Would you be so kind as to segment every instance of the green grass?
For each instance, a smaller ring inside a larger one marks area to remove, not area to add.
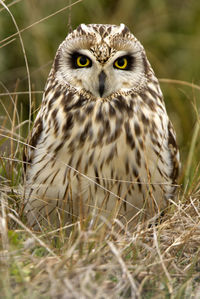
[[[6,40],[0,43],[0,63],[2,70],[2,76],[0,80],[0,282],[1,298],[143,298],[200,298],[200,179],[199,104],[200,44],[199,40],[200,28],[200,3],[196,1],[155,1],[101,1],[83,0],[71,8],[71,23],[73,27],[82,22],[90,23],[99,22],[115,23],[124,22],[129,26],[144,45],[153,67],[160,80],[169,114],[176,130],[182,159],[182,168],[179,191],[175,200],[160,223],[150,226],[140,223],[131,231],[122,231],[119,226],[114,230],[109,227],[96,225],[93,230],[87,229],[78,222],[74,224],[70,234],[66,234],[67,227],[52,231],[51,227],[44,233],[33,232],[27,227],[23,209],[22,153],[29,127],[34,119],[41,99],[41,93],[57,47],[67,33],[68,16],[69,10],[65,9],[54,16],[50,15],[67,6],[71,1],[46,1],[36,2],[32,1],[20,1],[9,8],[14,20],[5,9],[0,10],[0,28],[1,40]],[[25,29],[21,34],[21,44],[18,35],[11,36],[16,33],[16,23],[20,30]],[[28,80],[31,85],[32,93],[30,106]],[[27,55],[28,67],[24,60]],[[24,46],[26,55],[22,50]]]

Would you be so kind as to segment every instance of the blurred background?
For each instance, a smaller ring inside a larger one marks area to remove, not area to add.
[[[31,89],[37,93],[32,93],[32,121],[42,98],[42,93],[57,48],[69,31],[70,27],[75,28],[81,23],[109,23],[116,24],[125,23],[144,46],[148,57],[157,76],[161,81],[161,86],[169,115],[177,132],[177,137],[182,156],[183,172],[188,162],[188,155],[192,144],[194,148],[192,152],[192,163],[195,168],[200,160],[200,144],[198,136],[198,116],[200,91],[191,84],[200,85],[200,1],[194,0],[83,0],[78,2],[67,0],[26,0],[9,1],[3,1],[9,8],[20,30],[26,52],[30,73]],[[0,128],[15,131],[19,130],[23,141],[27,134],[27,121],[30,107],[29,96],[20,92],[28,92],[27,71],[23,52],[19,37],[16,33],[16,27],[11,16],[1,4],[0,7]],[[0,136],[1,151],[5,150],[3,137]],[[66,9],[69,4],[73,5],[70,9]],[[162,78],[170,80],[163,82]],[[14,111],[16,105],[18,113]],[[178,83],[172,80],[181,80]],[[11,95],[16,92],[20,94]],[[12,94],[6,96],[8,92]]]

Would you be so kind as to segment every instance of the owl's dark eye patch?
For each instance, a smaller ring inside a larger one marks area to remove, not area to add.
[[[92,66],[92,62],[90,58],[85,55],[82,54],[77,52],[73,52],[75,53],[72,53],[70,61],[71,63],[71,67],[76,69],[79,68],[87,68]]]
[[[131,55],[126,55],[119,57],[114,61],[113,66],[115,68],[121,70],[132,70],[134,62],[134,57]]]

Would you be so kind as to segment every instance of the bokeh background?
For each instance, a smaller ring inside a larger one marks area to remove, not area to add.
[[[69,31],[70,27],[74,28],[81,23],[111,23],[116,24],[125,23],[142,43],[155,72],[159,79],[168,78],[168,82],[161,81],[161,87],[163,91],[168,112],[176,130],[182,158],[183,172],[187,161],[192,139],[194,135],[195,125],[199,119],[198,114],[200,98],[200,91],[192,86],[192,84],[200,85],[200,1],[194,0],[83,0],[68,9],[64,9],[76,0],[25,0],[9,1],[3,1],[9,8],[15,19],[21,33],[27,57],[30,73],[32,91],[42,91],[47,77],[57,48]],[[27,120],[29,113],[29,97],[25,94],[19,94],[15,96],[5,96],[5,93],[28,91],[27,73],[24,56],[18,35],[12,35],[16,33],[16,28],[11,17],[5,8],[0,4],[0,118],[0,126],[10,129],[12,125],[14,103],[17,103],[18,114],[19,118],[15,120],[16,127],[20,125],[20,133],[25,138],[27,134]],[[32,120],[34,119],[36,110],[41,101],[42,93],[32,93]],[[193,165],[195,170],[200,158],[200,145],[197,137],[193,154]],[[187,81],[191,86],[175,83],[171,80]],[[2,140],[0,146],[4,146]]]

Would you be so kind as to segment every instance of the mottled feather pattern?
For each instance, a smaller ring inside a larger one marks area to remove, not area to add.
[[[26,149],[26,159],[30,164],[26,168],[25,207],[29,223],[32,227],[37,228],[42,224],[46,225],[51,224],[59,225],[92,215],[96,217],[105,217],[111,221],[116,217],[133,225],[136,215],[142,219],[147,219],[160,212],[167,207],[169,198],[173,196],[178,175],[179,163],[179,155],[176,143],[174,130],[168,118],[159,84],[147,59],[143,47],[123,24],[119,26],[109,25],[86,25],[82,24],[77,29],[67,36],[66,40],[59,47],[47,82],[41,107],[34,124],[29,144]],[[92,62],[92,67],[87,69],[70,70],[69,62],[72,51],[79,51],[81,55],[85,54]],[[113,59],[118,59],[118,55],[132,55],[134,63],[132,71],[113,70]],[[98,93],[98,76],[102,69],[105,74],[105,87],[104,96],[100,97]]]

